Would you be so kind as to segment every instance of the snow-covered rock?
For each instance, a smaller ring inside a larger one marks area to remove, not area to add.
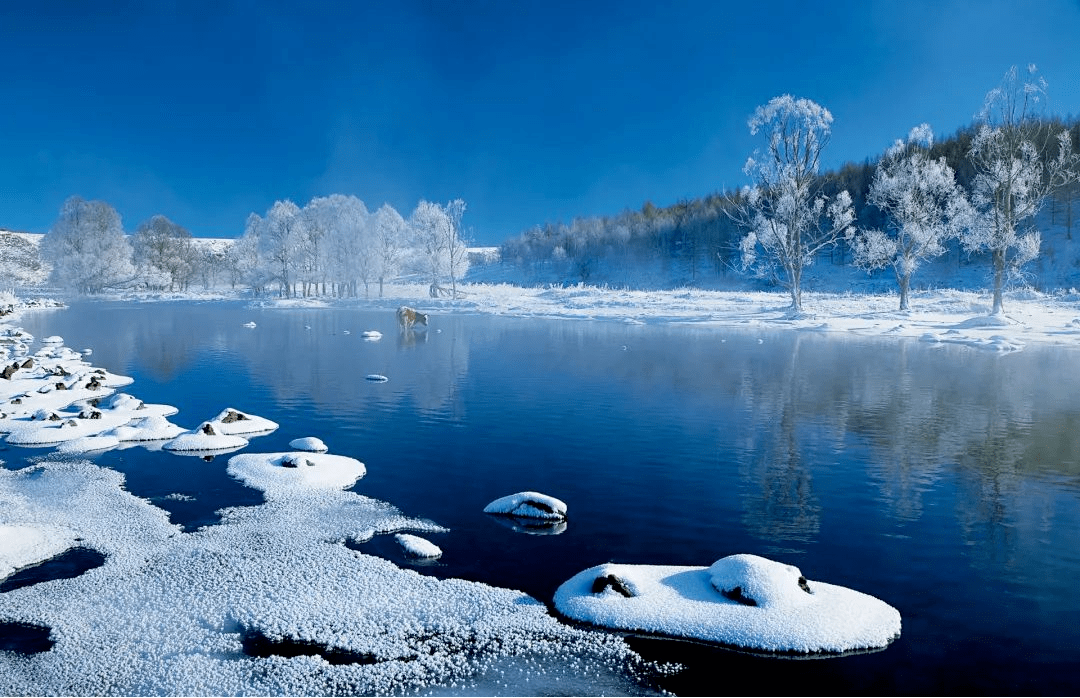
[[[174,439],[187,431],[183,428],[168,421],[164,416],[151,414],[147,416],[135,418],[123,425],[119,426],[106,434],[114,436],[121,442],[133,442],[160,441]]]
[[[717,561],[710,568],[696,567],[605,564],[585,570],[564,583],[555,593],[554,604],[558,611],[569,618],[620,631],[653,633],[671,637],[697,640],[770,653],[837,653],[886,647],[902,632],[900,612],[877,598],[847,588],[805,579],[797,568],[753,555],[733,555]]]
[[[289,444],[291,448],[302,451],[307,451],[311,452],[324,453],[328,451],[328,448],[322,440],[316,437],[304,437],[292,440]]]
[[[219,452],[239,449],[244,447],[249,443],[245,438],[234,435],[221,433],[216,427],[218,422],[205,422],[196,429],[179,435],[162,445],[163,450],[183,452]]]
[[[553,497],[538,492],[526,491],[499,498],[489,503],[484,509],[484,513],[503,515],[521,518],[537,519],[557,521],[566,519],[567,505],[563,502]]]
[[[226,408],[211,421],[219,433],[230,435],[236,435],[266,433],[276,430],[280,425],[268,419],[240,411],[233,408]]]
[[[424,538],[412,534],[404,533],[397,533],[395,538],[407,555],[415,558],[430,559],[435,559],[441,557],[442,551],[438,546]]]
[[[386,376],[381,374],[369,374],[364,378],[368,381],[373,382],[380,382],[378,383],[386,382],[390,379]]]
[[[374,330],[370,330],[362,332],[361,336],[364,341],[376,341],[380,340],[383,336],[381,332]]]

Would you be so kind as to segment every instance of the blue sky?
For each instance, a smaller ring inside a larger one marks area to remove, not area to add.
[[[922,121],[946,135],[967,124],[1010,66],[1035,63],[1048,82],[1051,113],[1080,116],[1080,0],[848,2],[436,2],[69,2],[0,4],[0,228],[46,233],[68,195],[107,200],[120,211],[127,229],[160,212],[200,236],[237,236],[249,212],[263,213],[277,198],[305,202],[330,193],[355,194],[373,210],[387,201],[407,217],[419,200],[466,200],[465,224],[477,244],[496,244],[534,224],[639,208],[646,199],[660,206],[747,183],[741,167],[758,144],[745,125],[755,107],[782,93],[811,98],[831,110],[835,119],[825,166],[873,157]]]

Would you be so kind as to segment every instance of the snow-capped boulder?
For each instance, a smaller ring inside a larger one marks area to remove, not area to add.
[[[402,533],[397,533],[394,537],[407,555],[411,557],[425,559],[435,559],[441,557],[442,551],[438,546],[424,538],[412,534]]]
[[[42,344],[47,344],[58,345],[63,344],[64,341],[62,337],[57,335],[46,337],[41,340]]]
[[[247,445],[248,441],[242,437],[223,433],[216,429],[214,422],[205,422],[196,429],[179,435],[161,446],[165,450],[183,452],[203,452],[236,450]]]
[[[291,448],[301,451],[324,453],[328,451],[328,448],[322,440],[316,437],[304,437],[292,440],[289,444]]]
[[[736,554],[720,559],[709,568],[711,583],[725,597],[750,606],[784,606],[793,607],[811,602],[812,592],[807,581],[798,568],[750,554]]]
[[[366,380],[370,382],[375,382],[379,383],[386,382],[390,379],[386,376],[381,374],[369,374],[365,376]]]
[[[361,333],[361,336],[364,341],[376,341],[380,340],[383,336],[381,332],[374,330],[369,330]]]
[[[553,497],[538,492],[526,491],[502,497],[491,502],[484,509],[484,513],[510,516],[518,518],[539,519],[553,521],[566,520],[567,505],[563,502]]]
[[[174,439],[187,431],[171,422],[161,415],[149,415],[144,417],[135,418],[126,424],[119,426],[107,433],[115,437],[122,442],[160,441]]]
[[[847,588],[805,579],[798,568],[752,555],[735,555],[719,560],[709,568],[699,567],[604,564],[585,570],[561,585],[553,598],[557,611],[569,618],[618,631],[651,633],[670,637],[703,641],[769,653],[832,654],[883,648],[901,634],[900,612],[879,599]]]
[[[279,426],[276,422],[231,408],[226,408],[211,421],[220,433],[230,435],[250,434],[268,432],[276,430]]]

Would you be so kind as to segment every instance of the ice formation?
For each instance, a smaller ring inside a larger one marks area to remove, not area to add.
[[[362,332],[361,336],[364,341],[377,341],[383,337],[382,333],[378,331],[374,330],[370,330]]]
[[[677,638],[692,639],[770,653],[838,653],[883,648],[899,636],[902,624],[899,612],[881,600],[847,588],[805,579],[797,568],[753,555],[734,555],[720,559],[709,568],[697,567],[604,564],[581,572],[562,585],[555,594],[554,604],[559,612],[572,619],[615,630],[652,633]]]
[[[371,382],[386,382],[389,380],[387,376],[379,374],[369,374],[364,378]]]
[[[13,471],[0,469],[0,509],[8,526],[35,529],[56,525],[106,556],[105,564],[75,578],[24,587],[0,594],[0,618],[49,628],[55,644],[47,653],[0,653],[0,695],[140,695],[403,694],[422,690],[473,695],[506,692],[508,678],[532,693],[602,694],[640,691],[634,677],[640,660],[615,636],[561,625],[541,603],[522,593],[472,582],[431,578],[345,547],[342,541],[402,530],[435,530],[434,525],[405,517],[387,504],[335,488],[301,490],[258,506],[226,509],[220,524],[188,532],[169,522],[163,511],[123,490],[123,475],[90,463],[56,461]]]
[[[44,523],[30,525],[8,525],[0,524],[0,581],[18,569],[47,560],[66,550],[74,544],[76,536],[69,530]]]

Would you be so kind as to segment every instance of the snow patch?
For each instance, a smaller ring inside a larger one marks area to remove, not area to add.
[[[832,654],[883,648],[901,634],[900,612],[877,598],[843,587],[804,579],[797,568],[751,555],[738,555],[720,559],[711,568],[695,567],[607,564],[584,570],[558,588],[553,602],[557,610],[569,618],[614,630],[653,633],[670,637],[703,641],[769,653]]]

